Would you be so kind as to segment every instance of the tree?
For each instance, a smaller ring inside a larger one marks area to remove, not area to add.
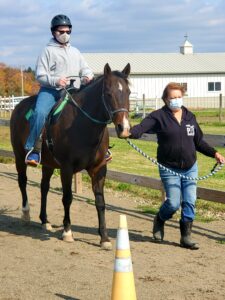
[[[21,96],[22,94],[22,85],[21,70],[17,68],[13,68],[5,65],[4,63],[0,63],[0,96],[10,96],[12,95],[17,96]],[[23,71],[23,81],[24,95],[32,95],[37,93],[39,89],[39,84],[35,79],[35,78],[34,72],[31,67],[28,67],[27,70]]]

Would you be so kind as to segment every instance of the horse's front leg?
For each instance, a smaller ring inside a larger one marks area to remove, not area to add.
[[[99,232],[101,239],[100,244],[102,249],[108,250],[112,250],[112,245],[109,239],[106,226],[105,217],[105,208],[104,191],[104,187],[106,172],[106,164],[99,169],[97,169],[89,171],[89,174],[92,180],[92,187],[95,197],[95,203],[97,211],[99,224]]]
[[[70,212],[70,208],[72,201],[72,187],[71,189],[72,183],[73,171],[71,167],[62,167],[61,170],[61,179],[63,191],[63,196],[62,200],[64,207],[64,218],[63,222],[64,226],[63,236],[62,234],[63,241],[69,242],[73,242],[74,241],[71,229]]]
[[[42,166],[42,171],[41,190],[41,205],[40,216],[39,216],[42,223],[42,226],[44,229],[52,231],[52,227],[50,223],[47,218],[46,205],[47,207],[47,195],[49,190],[50,184],[50,180],[54,170],[54,168],[46,167],[47,166]]]
[[[26,190],[27,180],[26,172],[27,170],[27,166],[25,163],[23,158],[18,158],[16,155],[16,167],[18,174],[18,182],[22,197],[22,214],[21,219],[25,222],[29,222],[30,220],[30,211],[27,194]]]

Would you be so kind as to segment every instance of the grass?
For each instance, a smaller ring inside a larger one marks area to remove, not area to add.
[[[224,245],[225,245],[225,240],[220,240],[216,242],[219,244]]]
[[[8,126],[0,126],[0,149],[8,150],[12,150],[10,139],[10,131]]]
[[[152,177],[159,178],[158,170],[157,166],[148,160],[140,154],[133,149],[125,140],[121,140],[116,138],[110,138],[110,144],[115,146],[111,149],[113,154],[113,160],[109,165],[109,169],[124,172]],[[199,182],[199,186],[211,188],[215,188],[219,190],[225,190],[225,184],[224,186],[225,176],[225,167],[214,176],[206,180]],[[209,173],[216,162],[213,158],[207,157],[203,155],[198,153],[199,176],[205,175]],[[132,142],[140,148],[151,157],[156,158],[156,153],[157,145],[153,142],[149,142],[138,140]],[[225,148],[221,148],[217,147],[218,151],[225,156]]]

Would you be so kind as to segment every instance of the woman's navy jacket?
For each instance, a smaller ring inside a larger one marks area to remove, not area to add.
[[[189,111],[186,107],[182,106],[182,119],[180,124],[173,115],[170,109],[166,106],[151,113],[138,125],[131,128],[131,138],[140,138],[143,133],[156,133],[158,142],[157,157],[158,162],[168,167],[183,169],[190,169],[196,161],[196,150],[207,156],[211,157],[215,157],[216,150],[206,143],[203,138],[203,133],[199,126],[193,113]]]

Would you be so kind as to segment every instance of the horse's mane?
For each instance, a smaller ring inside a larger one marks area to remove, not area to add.
[[[91,88],[100,80],[104,77],[104,74],[101,74],[97,76],[92,79],[91,82],[90,82],[84,86],[83,87],[79,92],[86,91],[84,90],[89,90],[89,88]],[[128,84],[129,86],[130,83],[128,79],[127,75],[119,71],[115,70],[116,71],[112,71],[112,74],[115,76],[125,80],[126,84]]]

